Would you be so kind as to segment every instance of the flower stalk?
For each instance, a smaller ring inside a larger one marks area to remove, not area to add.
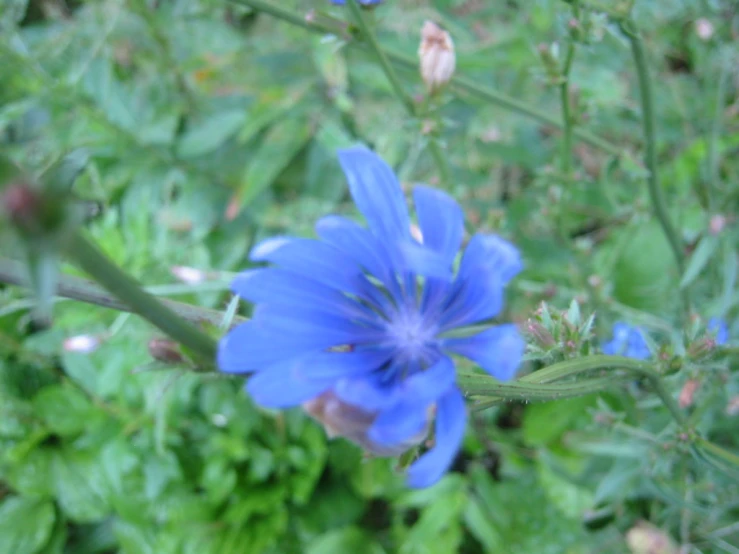
[[[150,294],[143,290],[138,282],[119,268],[93,244],[79,232],[72,236],[66,249],[66,255],[78,266],[110,292],[126,304],[133,311],[154,325],[167,335],[184,346],[201,362],[206,364],[205,370],[210,370],[214,362],[217,348],[215,340],[189,323]]]
[[[670,245],[677,267],[682,275],[684,268],[684,253],[679,236],[670,219],[662,191],[660,187],[657,158],[656,130],[656,117],[653,100],[652,84],[642,38],[633,20],[629,19],[621,22],[621,27],[629,41],[636,70],[642,107],[642,117],[645,141],[645,164],[649,173],[648,180],[649,193],[654,212]]]
[[[501,108],[529,118],[554,128],[562,129],[562,122],[561,118],[542,111],[509,95],[480,85],[474,81],[457,75],[451,78],[448,88],[458,95],[470,95]],[[263,0],[228,0],[234,4],[244,5],[311,32],[323,34],[332,34],[351,39],[350,44],[367,48],[367,44],[362,36],[348,37],[344,26],[338,21],[336,25],[303,17]],[[574,136],[612,156],[619,156],[623,153],[621,147],[585,129],[578,127],[573,130]],[[418,72],[417,58],[387,49],[381,48],[388,61],[407,70]]]

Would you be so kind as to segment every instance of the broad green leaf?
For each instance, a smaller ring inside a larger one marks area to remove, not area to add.
[[[0,504],[0,552],[11,554],[33,554],[40,553],[50,537],[54,525],[55,517],[54,508],[51,502],[34,498],[18,497],[9,497]]]
[[[214,151],[236,133],[246,120],[246,111],[242,109],[235,109],[215,113],[199,124],[194,124],[182,137],[177,148],[178,156],[185,158],[190,158],[207,154]]]
[[[93,407],[83,392],[71,385],[66,384],[54,385],[45,388],[36,395],[33,401],[36,412],[44,421],[50,430],[61,436],[75,436],[82,432],[89,427],[91,418],[95,416]]]
[[[239,212],[245,208],[261,193],[268,188],[305,145],[311,136],[311,126],[309,121],[304,117],[293,116],[278,123],[268,131],[243,174],[240,186],[235,195],[235,202]]]

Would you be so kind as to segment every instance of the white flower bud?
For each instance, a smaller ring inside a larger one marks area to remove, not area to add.
[[[101,337],[87,334],[85,335],[78,335],[70,337],[64,340],[63,345],[64,350],[70,352],[75,352],[87,354],[96,350],[102,342]]]
[[[196,268],[185,266],[174,266],[170,268],[171,274],[184,283],[192,285],[196,285],[204,282],[208,279],[209,275],[205,272]]]
[[[420,67],[421,75],[426,85],[431,92],[437,90],[451,79],[455,69],[456,61],[453,42],[449,34],[436,24],[430,21],[425,21],[421,31],[421,41],[419,49]]]

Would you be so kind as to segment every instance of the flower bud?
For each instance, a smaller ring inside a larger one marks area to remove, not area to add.
[[[410,437],[401,444],[389,446],[376,443],[369,438],[368,431],[374,422],[376,414],[346,403],[337,397],[331,390],[317,397],[304,403],[303,408],[309,415],[322,424],[329,438],[344,437],[365,449],[369,453],[379,456],[396,456],[423,442],[428,434],[429,428],[428,424],[416,436]],[[429,413],[428,422],[430,423],[433,414]]]
[[[100,336],[86,334],[69,337],[63,341],[63,349],[68,352],[74,352],[86,354],[93,352],[101,345],[103,338]]]
[[[690,407],[693,403],[695,393],[698,389],[700,385],[700,381],[696,379],[689,379],[684,385],[679,395],[678,401],[681,408],[685,408]]]
[[[150,355],[155,359],[162,362],[175,364],[183,362],[184,359],[177,343],[169,339],[158,337],[150,340],[147,345]]]
[[[667,533],[655,526],[647,522],[642,521],[638,523],[627,532],[626,536],[626,540],[628,547],[632,554],[678,554],[678,548]]]
[[[171,274],[184,283],[192,285],[200,284],[206,281],[209,277],[208,273],[196,268],[185,266],[172,266],[170,269]]]
[[[456,60],[453,42],[449,34],[436,24],[430,21],[425,21],[421,31],[421,41],[419,49],[420,67],[421,76],[430,92],[435,92],[450,80],[455,70]]]

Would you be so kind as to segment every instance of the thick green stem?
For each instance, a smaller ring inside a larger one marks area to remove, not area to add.
[[[592,371],[615,369],[625,370],[648,380],[655,391],[678,424],[682,426],[687,425],[687,418],[665,387],[661,377],[653,368],[651,363],[620,356],[597,355],[579,358],[558,363],[523,377],[520,382],[535,383],[546,383]]]
[[[642,116],[645,140],[645,164],[649,173],[648,180],[649,193],[654,212],[670,245],[674,257],[679,270],[682,275],[684,268],[684,253],[680,238],[669,217],[659,180],[657,157],[656,130],[656,116],[654,108],[652,86],[646,55],[642,39],[633,20],[624,20],[621,25],[624,32],[629,39],[636,69],[642,107]]]
[[[448,86],[448,90],[471,95],[504,109],[517,113],[549,126],[562,129],[562,120],[556,116],[536,109],[528,104],[508,95],[479,85],[475,81],[458,76],[453,76]],[[229,0],[230,2],[248,6],[258,11],[265,13],[311,32],[325,34],[329,33],[343,36],[348,39],[353,38],[346,36],[346,27],[339,24],[330,24],[325,21],[320,21],[316,18],[307,18],[293,13],[263,0]],[[573,132],[574,136],[587,143],[613,156],[621,156],[622,148],[582,128],[576,128]],[[413,71],[418,71],[418,62],[416,58],[386,49],[381,49],[389,61],[398,66]],[[366,47],[362,42],[362,37],[355,37],[350,43]]]
[[[451,174],[447,158],[438,142],[438,137],[429,137],[428,147],[431,154],[439,171],[439,178],[443,187],[447,187],[451,185]]]
[[[134,311],[130,306],[96,285],[88,281],[67,275],[59,275],[57,279],[56,296],[75,300],[119,311],[130,312]],[[224,319],[224,314],[218,311],[189,304],[160,298],[159,301],[182,318],[195,324],[206,323],[215,326],[221,325]],[[0,257],[0,282],[25,287],[30,287],[24,266],[21,262]],[[244,318],[235,315],[232,325],[242,322]]]
[[[77,232],[70,240],[65,253],[77,265],[110,292],[130,307],[131,310],[147,320],[167,335],[187,348],[201,361],[208,364],[203,370],[213,369],[217,347],[215,340],[187,322],[168,307],[158,301],[155,297],[143,290],[138,282],[120,269],[94,245]]]
[[[381,67],[392,87],[395,94],[411,116],[415,116],[415,107],[412,100],[404,90],[394,70],[390,64],[387,57],[378,42],[375,33],[367,21],[364,13],[357,0],[347,0],[347,4],[351,12],[355,22],[362,36],[377,59]]]

